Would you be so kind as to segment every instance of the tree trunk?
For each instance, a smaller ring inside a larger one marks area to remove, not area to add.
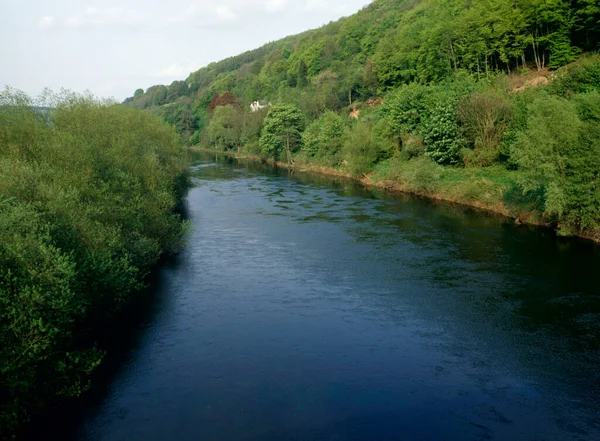
[[[545,51],[543,51],[542,54],[542,63],[541,61],[542,70],[545,66]]]
[[[534,58],[538,72],[541,71],[541,66],[540,61],[537,50],[536,49],[536,40],[532,33],[531,38],[532,36],[532,46],[534,57]]]
[[[452,41],[450,44],[450,48],[453,65],[454,70],[456,73],[457,69],[457,63],[455,54],[453,46],[453,45]]]
[[[288,133],[286,136],[286,141],[285,146],[286,144],[286,150],[287,162],[290,163],[292,162],[290,146],[290,136]]]

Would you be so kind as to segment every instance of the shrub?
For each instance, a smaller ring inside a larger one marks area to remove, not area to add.
[[[412,160],[407,163],[404,169],[403,176],[409,189],[421,193],[433,193],[439,188],[441,175],[440,167],[428,157],[423,156]]]
[[[576,95],[574,98],[574,102],[578,113],[582,121],[586,121],[600,123],[600,90],[593,90],[595,91]]]
[[[586,57],[573,65],[567,66],[561,69],[556,72],[556,77],[549,86],[549,90],[554,93],[564,97],[572,96],[573,94],[591,92],[595,90],[600,90],[600,56],[596,55]]]
[[[402,86],[387,96],[385,102],[382,112],[385,118],[389,120],[392,130],[394,136],[398,138],[411,133],[416,132],[420,129],[422,121],[427,118],[429,111],[428,100],[431,93],[431,88],[415,83]]]
[[[331,157],[337,155],[340,151],[342,146],[345,127],[342,118],[334,112],[329,111],[325,113],[307,127],[306,131],[302,134],[303,145],[302,150],[309,156]]]
[[[187,228],[173,211],[187,188],[187,161],[175,130],[151,113],[69,93],[51,97],[53,109],[34,109],[33,102],[21,94],[7,89],[0,96],[0,421],[3,433],[9,433],[32,413],[57,399],[77,396],[89,386],[89,376],[102,357],[102,352],[91,343],[90,334],[128,300],[131,292],[143,286],[143,278],[162,253],[179,251]]]
[[[458,131],[458,123],[456,115],[456,100],[449,98],[438,103],[432,110],[429,116],[423,125],[422,131],[426,154],[430,158],[434,161],[439,164],[455,165],[460,163],[460,152],[461,144]]]
[[[403,138],[403,151],[407,154],[409,159],[421,156],[423,156],[426,152],[424,143],[422,138],[418,136],[412,135],[408,135]]]
[[[531,104],[529,117],[526,130],[519,135],[513,149],[513,155],[519,166],[526,172],[520,181],[524,192],[542,190],[544,197],[544,210],[546,214],[553,217],[563,231],[568,234],[581,229],[598,229],[597,225],[600,221],[600,189],[597,183],[600,172],[600,124],[594,121],[582,122],[578,115],[576,104],[563,98],[551,97],[542,97]]]
[[[374,133],[371,124],[363,121],[360,121],[351,128],[345,139],[343,146],[343,154],[348,164],[348,168],[353,176],[360,176],[369,172],[377,161],[385,157],[389,150],[389,145]]]
[[[511,120],[512,110],[509,100],[492,90],[483,92],[476,93],[461,102],[458,108],[458,118],[461,125],[461,131],[473,150],[473,155],[463,152],[463,161],[468,165],[489,166],[498,158],[500,142]]]

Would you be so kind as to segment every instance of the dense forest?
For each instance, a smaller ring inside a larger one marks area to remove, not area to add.
[[[137,90],[125,105],[152,111],[175,126],[185,143],[282,160],[326,166],[377,182],[388,182],[408,191],[479,205],[532,221],[555,224],[561,234],[579,234],[600,238],[600,192],[598,185],[600,142],[600,59],[594,53],[600,45],[600,6],[596,0],[490,0],[474,2],[463,0],[376,0],[356,14],[303,34],[292,36],[208,66],[190,74],[186,80]],[[259,99],[273,105],[252,113],[250,104]]]
[[[66,92],[58,95],[48,93],[36,102],[16,90],[6,89],[0,96],[0,438],[13,436],[22,422],[56,402],[77,396],[89,387],[90,375],[105,356],[95,340],[106,324],[144,284],[144,278],[162,253],[177,252],[182,245],[188,227],[174,211],[188,187],[187,159],[175,130],[151,113],[137,111],[120,105]]]

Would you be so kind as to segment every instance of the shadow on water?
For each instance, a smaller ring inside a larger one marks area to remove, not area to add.
[[[170,301],[169,294],[165,287],[168,273],[176,272],[185,258],[179,253],[174,255],[162,256],[145,281],[146,288],[133,294],[130,303],[114,318],[109,321],[96,338],[96,346],[107,352],[101,364],[91,379],[93,387],[80,397],[66,403],[61,403],[60,409],[48,409],[47,413],[34,419],[18,438],[25,441],[44,440],[57,440],[66,441],[78,439],[78,431],[85,419],[90,417],[111,393],[111,385],[133,358],[143,343],[149,329],[151,329],[160,313],[167,307]],[[174,210],[184,219],[189,219],[189,208],[186,200]]]

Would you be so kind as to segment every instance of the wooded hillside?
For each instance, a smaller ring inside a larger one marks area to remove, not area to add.
[[[210,65],[191,74],[186,80],[138,91],[125,104],[153,111],[175,126],[186,144],[235,150],[286,161],[304,161],[335,168],[354,175],[398,183],[407,190],[486,207],[521,218],[526,213],[539,222],[555,224],[563,234],[580,234],[600,238],[600,194],[596,183],[600,168],[597,159],[600,155],[600,60],[596,54],[600,43],[600,7],[596,0],[491,0],[474,2],[465,0],[377,0],[353,16]],[[261,99],[273,105],[252,113],[249,103]]]
[[[309,119],[327,110],[338,110],[357,100],[364,100],[411,82],[427,84],[440,82],[461,69],[480,78],[496,72],[514,72],[527,68],[540,70],[546,67],[554,69],[574,61],[580,52],[598,50],[600,39],[600,7],[595,0],[487,0],[474,2],[466,0],[377,0],[357,13],[318,29],[270,43],[260,48],[210,65],[190,74],[184,81],[176,81],[168,86],[156,85],[144,91],[139,88],[127,102],[138,108],[164,106],[161,111],[166,120],[175,123],[180,133],[190,136],[206,127],[210,116],[207,111],[211,102],[217,96],[229,92],[245,107],[259,99],[297,104]]]

